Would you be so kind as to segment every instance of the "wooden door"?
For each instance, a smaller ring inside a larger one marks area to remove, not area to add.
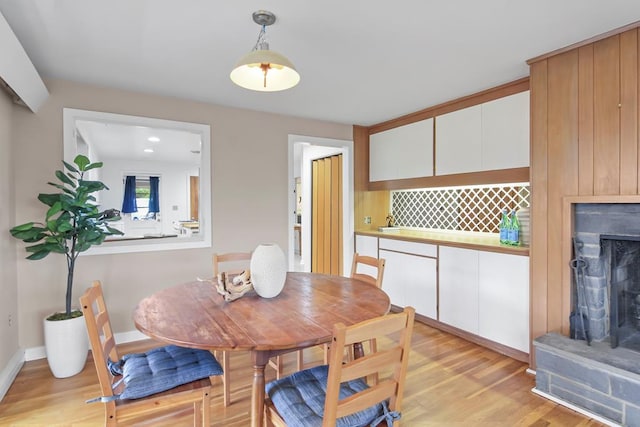
[[[190,219],[195,221],[199,221],[199,176],[190,176]]]
[[[312,201],[311,224],[311,271],[319,273],[341,275],[343,250],[342,245],[343,216],[342,195],[342,154],[329,157],[312,161]]]

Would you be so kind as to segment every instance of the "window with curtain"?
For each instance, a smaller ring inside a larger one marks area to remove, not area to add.
[[[126,176],[124,182],[124,193],[122,213],[127,213],[131,214],[131,219],[138,220],[159,220],[160,207],[159,186],[160,178],[156,176]]]

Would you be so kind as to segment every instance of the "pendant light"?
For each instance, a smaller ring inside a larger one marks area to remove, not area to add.
[[[288,89],[298,84],[300,77],[294,66],[286,57],[279,53],[269,49],[269,45],[266,39],[266,26],[272,25],[276,20],[275,14],[268,11],[260,10],[253,13],[253,20],[262,27],[253,50],[240,59],[230,74],[231,80],[237,85],[250,90],[270,92]]]

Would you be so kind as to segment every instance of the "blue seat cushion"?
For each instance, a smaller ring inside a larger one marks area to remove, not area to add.
[[[328,374],[328,366],[324,365],[297,372],[289,376],[266,384],[266,392],[277,410],[287,425],[299,427],[317,427],[322,425]],[[336,427],[360,427],[368,426],[384,413],[382,404],[378,404],[359,412],[337,419]],[[364,380],[358,379],[341,384],[339,399],[343,399],[369,387]]]
[[[170,345],[164,347],[156,348],[144,353],[127,354],[118,362],[110,364],[109,368],[114,375],[122,375],[125,386],[124,391],[119,395],[119,399],[135,399],[140,398],[168,390],[175,387],[208,377],[222,374],[223,369],[210,351],[187,348]]]

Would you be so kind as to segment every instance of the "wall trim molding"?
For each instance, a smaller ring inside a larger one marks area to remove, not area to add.
[[[8,390],[13,383],[20,370],[24,364],[25,360],[25,353],[22,349],[18,349],[14,354],[5,367],[0,373],[0,400],[1,402]]]
[[[129,331],[120,333],[113,334],[117,344],[121,344],[149,339],[149,337],[136,330]],[[24,361],[29,361],[42,359],[46,358],[46,352],[44,346],[40,346],[36,347],[27,348],[24,352]]]

